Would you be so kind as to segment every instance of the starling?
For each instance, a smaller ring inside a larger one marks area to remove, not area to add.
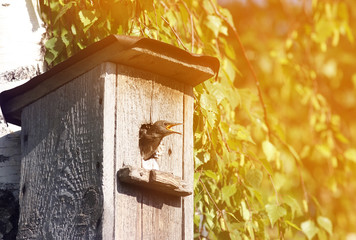
[[[156,151],[161,142],[161,141],[164,137],[174,133],[178,134],[182,134],[180,132],[176,132],[170,128],[177,125],[181,125],[181,123],[174,123],[162,120],[158,120],[160,121],[157,121],[153,124],[143,124],[139,132],[139,144],[141,155],[145,161],[151,158],[157,158],[156,153]]]

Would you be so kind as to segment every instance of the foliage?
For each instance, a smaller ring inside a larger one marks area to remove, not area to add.
[[[356,61],[354,41],[356,15],[352,11],[356,4],[353,0],[337,1],[312,1],[312,6],[307,6],[305,1],[260,1],[260,6],[250,1],[230,7],[234,17],[229,12],[211,0],[168,0],[164,1],[104,0],[92,0],[68,1],[44,0],[41,5],[43,17],[49,28],[50,37],[46,44],[46,60],[50,65],[57,64],[90,44],[112,33],[149,37],[178,46],[191,52],[219,57],[221,65],[218,81],[209,80],[195,88],[196,106],[194,119],[195,145],[194,159],[195,163],[195,238],[222,239],[343,239],[355,229],[356,217],[351,213],[356,212],[353,195],[356,191],[356,181],[353,173],[356,169],[356,150],[355,146],[356,124],[353,120],[356,101],[356,73],[353,66]]]

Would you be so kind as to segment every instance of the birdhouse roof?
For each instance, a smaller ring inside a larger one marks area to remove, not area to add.
[[[17,87],[0,93],[0,103],[3,114],[7,122],[19,125],[21,124],[21,112],[24,107],[30,104],[98,65],[104,62],[112,62],[155,73],[192,86],[193,87],[217,74],[219,67],[219,60],[213,57],[200,55],[195,55],[174,46],[152,39],[128,36],[111,35],[97,42],[82,50],[73,56],[44,73],[33,78],[24,84]]]

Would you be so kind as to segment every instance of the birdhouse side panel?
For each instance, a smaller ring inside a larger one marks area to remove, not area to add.
[[[183,178],[184,180],[192,191],[194,194],[194,158],[193,154],[194,150],[194,142],[193,138],[194,134],[193,129],[194,100],[193,87],[185,84],[184,105],[184,128],[183,135],[184,133],[183,148]],[[183,215],[183,239],[194,239],[194,222],[193,224],[194,216],[194,198],[193,194],[182,199],[183,211],[182,215]]]
[[[103,155],[102,166],[98,162],[96,166],[98,169],[102,168],[103,174],[102,178],[103,202],[103,213],[101,221],[102,229],[102,239],[114,239],[115,219],[115,211],[113,211],[115,204],[114,198],[115,188],[115,135],[116,105],[116,86],[117,82],[116,69],[116,63],[102,63],[102,75],[104,86],[104,94],[101,102],[103,105]]]
[[[105,81],[110,79],[115,81],[115,65],[108,63],[96,67],[56,90],[24,108],[22,115],[22,158],[20,192],[20,207],[21,205],[18,239],[101,239],[104,227],[102,222],[104,203],[109,204],[110,199],[103,199],[103,191],[107,191],[108,184],[114,185],[114,180],[103,183],[103,133],[104,95]],[[108,213],[104,211],[104,219]],[[105,224],[109,221],[105,219]]]

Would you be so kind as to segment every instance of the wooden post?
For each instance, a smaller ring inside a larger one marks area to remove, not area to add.
[[[193,239],[193,217],[194,211],[192,190],[194,173],[193,152],[193,86],[215,74],[218,70],[218,61],[210,57],[197,57],[177,48],[154,40],[131,38],[119,36],[111,36],[90,47],[46,73],[33,79],[28,83],[17,89],[0,94],[0,102],[6,120],[22,125],[22,157],[20,195],[20,215],[18,239],[34,238],[39,239]],[[139,148],[139,130],[142,124],[152,123],[158,120],[165,120],[184,123],[177,128],[183,135],[171,135],[163,139],[165,149],[158,159],[159,171],[142,168],[143,160]]]

